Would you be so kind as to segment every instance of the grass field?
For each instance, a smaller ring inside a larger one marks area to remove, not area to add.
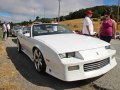
[[[0,27],[0,42],[2,39],[2,29]]]
[[[83,26],[84,19],[76,19],[72,20],[69,20],[60,22],[60,24],[65,25],[72,29],[73,30],[82,30]],[[93,21],[94,27],[95,32],[99,32],[99,29],[101,24],[99,23],[101,23],[99,19],[98,21]],[[117,32],[120,32],[120,23],[117,29]]]

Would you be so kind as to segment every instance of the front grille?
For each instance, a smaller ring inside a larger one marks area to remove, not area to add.
[[[84,71],[86,72],[96,70],[102,68],[110,63],[110,59],[108,58],[101,61],[91,63],[85,64],[84,65]]]

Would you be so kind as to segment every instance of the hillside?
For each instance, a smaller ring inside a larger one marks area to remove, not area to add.
[[[117,20],[117,15],[118,11],[116,10],[118,10],[117,6],[96,6],[94,7],[87,8],[85,9],[81,9],[74,12],[70,12],[68,15],[62,16],[60,18],[61,21],[68,20],[77,19],[86,17],[85,16],[85,12],[88,10],[92,10],[94,14],[93,13],[93,18],[98,18],[104,15],[107,10],[108,13],[108,11],[112,13],[110,14],[114,14],[114,15]]]

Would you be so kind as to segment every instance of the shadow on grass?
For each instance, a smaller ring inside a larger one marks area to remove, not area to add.
[[[60,90],[73,88],[77,88],[77,87],[81,88],[86,85],[90,84],[92,82],[97,79],[97,78],[85,80],[72,82],[65,82],[57,79],[47,74],[42,75],[36,72],[35,68],[34,70],[34,65],[32,61],[23,53],[19,53],[17,52],[17,48],[15,47],[7,47],[6,50],[9,57],[16,68],[25,79],[34,84],[38,86],[42,86],[49,87],[56,90]]]

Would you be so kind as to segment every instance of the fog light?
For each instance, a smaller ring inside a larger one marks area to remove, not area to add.
[[[70,66],[68,67],[68,71],[79,70],[79,65],[75,66]]]

